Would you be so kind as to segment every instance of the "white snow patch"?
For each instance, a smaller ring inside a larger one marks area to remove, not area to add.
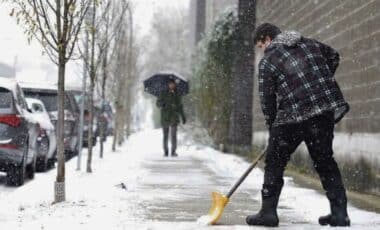
[[[204,215],[197,219],[197,223],[202,226],[206,226],[211,224],[210,223],[212,220],[210,216],[208,215]]]

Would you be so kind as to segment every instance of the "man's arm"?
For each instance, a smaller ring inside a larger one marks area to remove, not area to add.
[[[276,90],[277,90],[275,78],[275,67],[269,62],[264,58],[260,61],[259,68],[259,92],[262,110],[266,121],[267,126],[270,128],[275,120],[277,112],[277,107]]]
[[[184,111],[181,96],[179,99],[179,112],[181,116],[183,123],[184,125],[186,122],[186,117]]]
[[[339,54],[336,50],[329,46],[323,43],[317,41],[317,42],[323,55],[327,61],[327,63],[331,72],[334,74],[335,74],[337,67],[338,69],[340,59],[340,55]]]

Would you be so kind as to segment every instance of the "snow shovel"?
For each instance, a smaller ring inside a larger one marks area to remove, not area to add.
[[[252,163],[250,166],[239,179],[226,195],[224,195],[218,192],[212,192],[212,205],[206,218],[207,224],[214,225],[221,217],[225,207],[229,201],[230,198],[250,173],[256,166],[261,159],[262,159],[266,152],[262,152]]]

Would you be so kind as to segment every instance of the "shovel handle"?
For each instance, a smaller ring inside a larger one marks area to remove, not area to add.
[[[226,196],[228,197],[226,198],[230,198],[250,173],[256,166],[260,160],[264,157],[265,153],[265,151],[263,151],[251,164],[250,166],[239,179],[230,190]]]

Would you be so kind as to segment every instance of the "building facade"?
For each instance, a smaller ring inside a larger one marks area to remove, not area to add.
[[[334,143],[335,157],[340,164],[346,181],[357,181],[349,187],[354,190],[364,191],[380,195],[380,61],[380,0],[357,0],[353,1],[337,0],[256,0],[256,25],[266,22],[276,24],[283,30],[297,30],[307,37],[314,38],[329,45],[338,50],[341,57],[340,65],[335,76],[342,89],[344,96],[351,106],[351,110],[346,116],[336,127],[336,133]],[[253,145],[264,148],[267,142],[268,134],[265,126],[258,95],[257,72],[257,67],[254,78],[253,109],[253,136],[252,141]],[[238,0],[205,0],[205,28],[206,32],[210,29],[220,13],[229,8],[233,7],[237,10]],[[312,170],[311,163],[305,146],[301,145],[293,157],[292,163],[298,166],[308,165],[308,169]],[[255,62],[259,62],[257,54]]]
[[[379,181],[380,173],[380,139],[380,10],[380,0],[357,0],[353,1],[337,0],[326,0],[322,1],[310,0],[257,0],[257,24],[268,22],[276,24],[283,30],[297,30],[305,36],[317,39],[331,46],[339,51],[341,58],[340,65],[335,76],[342,89],[344,96],[351,106],[351,110],[346,116],[336,127],[336,131],[334,149],[336,158],[339,162],[346,177],[356,177],[366,180],[365,175],[359,175],[363,173],[369,174],[370,179],[366,182],[372,185],[364,189],[380,195],[380,185]],[[254,119],[253,124],[254,128],[253,143],[260,146],[264,146],[267,140],[267,134],[261,110],[257,90],[257,74],[256,72],[254,87]],[[301,146],[298,151],[299,156],[294,158],[306,158],[307,152],[305,147]]]

